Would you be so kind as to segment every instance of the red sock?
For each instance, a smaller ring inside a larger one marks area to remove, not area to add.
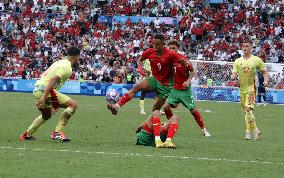
[[[161,126],[160,118],[156,118],[152,117],[152,122],[153,128],[154,136],[160,136],[160,132]]]
[[[126,103],[132,99],[132,97],[131,99],[128,93],[126,93],[119,99],[118,104],[120,107],[124,105]]]
[[[165,114],[168,120],[173,116],[173,114],[171,108],[167,109],[164,109]]]
[[[168,129],[168,131],[167,138],[171,138],[172,139],[176,133],[178,129],[178,124],[171,124]]]
[[[203,128],[204,130],[204,124],[201,116],[199,112],[200,111],[197,111],[192,114],[194,117],[196,121],[202,130]]]

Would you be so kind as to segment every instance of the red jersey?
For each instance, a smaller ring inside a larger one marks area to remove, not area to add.
[[[188,88],[183,85],[188,79],[189,75],[189,71],[193,71],[193,67],[191,63],[186,59],[186,57],[180,54],[179,53],[180,58],[179,56],[180,59],[184,59],[184,63],[179,62],[175,62],[174,65],[174,84],[173,88],[177,90],[185,90]]]
[[[149,59],[152,72],[152,74],[162,85],[167,86],[172,78],[173,76],[173,64],[179,60],[181,58],[178,53],[173,52],[166,48],[163,49],[163,53],[161,56],[157,56],[156,51],[153,49],[155,48],[150,48],[143,52],[142,57],[142,58],[147,59]]]

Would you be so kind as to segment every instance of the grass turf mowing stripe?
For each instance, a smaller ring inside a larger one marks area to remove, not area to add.
[[[8,147],[2,146],[0,149],[5,150],[3,149],[18,150],[36,151],[55,152],[62,152],[77,153],[90,154],[107,155],[126,156],[140,157],[144,157],[163,158],[184,159],[198,160],[205,161],[218,161],[229,162],[242,163],[246,163],[251,164],[249,163],[262,164],[266,164],[283,165],[284,167],[284,162],[279,162],[263,161],[253,160],[255,161],[249,160],[238,160],[234,159],[216,158],[199,157],[185,156],[163,155],[142,154],[136,153],[130,153],[110,152],[105,152],[93,151],[73,150],[55,150],[40,148],[32,148],[34,149],[26,148]]]

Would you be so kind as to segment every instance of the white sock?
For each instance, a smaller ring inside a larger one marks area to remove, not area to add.
[[[170,141],[171,141],[171,138],[168,138],[165,140]]]
[[[155,136],[155,141],[161,141],[160,136]]]

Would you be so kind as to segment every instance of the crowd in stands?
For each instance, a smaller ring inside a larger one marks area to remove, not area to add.
[[[63,57],[68,46],[74,45],[81,47],[82,51],[80,63],[75,69],[71,79],[76,80],[91,80],[99,82],[126,82],[126,75],[130,73],[136,74],[137,62],[143,50],[151,46],[153,39],[153,34],[157,32],[163,32],[167,39],[176,39],[181,41],[183,52],[192,59],[211,61],[227,61],[231,62],[241,55],[239,43],[248,35],[254,40],[254,53],[262,58],[265,62],[274,63],[284,63],[284,33],[283,29],[284,23],[283,13],[284,9],[284,4],[282,0],[226,0],[220,4],[210,4],[205,0],[111,0],[107,1],[101,0],[80,1],[76,0],[17,0],[13,1],[3,0],[0,3],[0,77],[40,78],[41,73],[55,61]],[[114,20],[100,21],[99,18],[103,14],[109,19],[113,15],[141,16],[141,20],[135,23],[128,19],[125,24]],[[271,77],[274,88],[279,82],[283,82],[284,72]],[[167,24],[160,21],[159,17],[168,17],[177,19],[177,24]],[[158,17],[148,24],[144,24],[142,16]],[[222,78],[223,73],[215,73]]]

